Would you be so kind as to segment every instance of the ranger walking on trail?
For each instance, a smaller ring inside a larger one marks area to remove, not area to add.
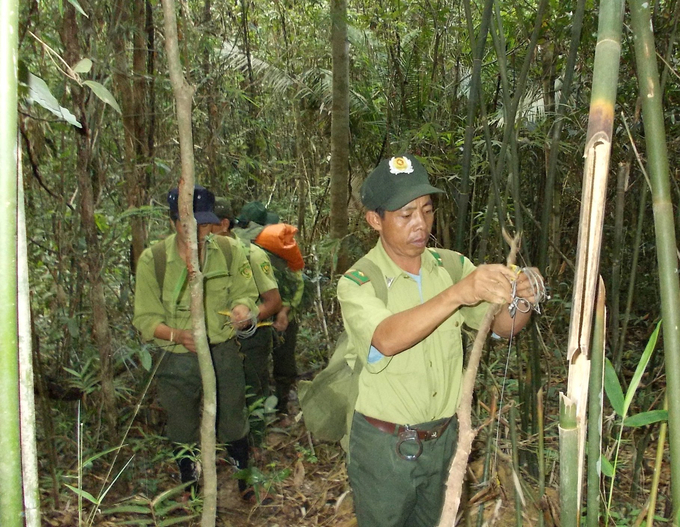
[[[145,340],[153,340],[164,351],[157,374],[159,399],[167,414],[167,436],[175,445],[182,484],[196,481],[198,476],[194,453],[179,445],[189,445],[190,450],[199,440],[200,414],[202,383],[191,326],[190,297],[187,272],[188,244],[178,214],[178,189],[172,189],[168,194],[169,216],[177,231],[143,252],[138,263],[136,281],[134,324]],[[248,467],[248,422],[246,406],[243,361],[235,335],[235,329],[250,325],[257,306],[258,293],[245,252],[236,240],[210,234],[212,226],[221,223],[214,213],[214,195],[202,186],[195,186],[193,206],[198,230],[199,260],[205,280],[204,294],[207,334],[215,370],[217,386],[217,439],[227,445],[227,450],[240,470]],[[246,499],[252,494],[243,480],[239,480],[239,489]],[[230,317],[219,312],[230,311]]]
[[[532,305],[535,300],[532,284],[525,275],[500,264],[475,266],[462,255],[441,249],[428,249],[434,217],[432,194],[443,192],[429,184],[427,170],[413,155],[405,155],[383,160],[364,182],[360,193],[368,224],[380,234],[378,243],[364,258],[380,270],[387,287],[387,301],[381,300],[370,278],[361,270],[351,269],[338,282],[338,296],[350,346],[363,366],[358,378],[358,394],[349,438],[348,473],[353,493],[359,527],[431,527],[437,524],[442,508],[447,470],[455,449],[457,433],[456,411],[459,403],[463,367],[462,324],[476,329],[484,317],[489,303],[511,303],[514,294]],[[530,319],[530,310],[516,310],[514,321],[506,307],[496,316],[492,329],[498,336],[507,337],[523,328]],[[459,277],[449,271],[451,261],[455,261]]]

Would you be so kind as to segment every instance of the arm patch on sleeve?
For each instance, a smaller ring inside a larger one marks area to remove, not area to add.
[[[356,270],[349,270],[342,276],[352,281],[361,286],[369,282],[370,278],[360,271]]]

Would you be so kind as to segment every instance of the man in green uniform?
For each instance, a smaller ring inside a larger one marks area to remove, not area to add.
[[[353,493],[359,527],[430,527],[437,524],[443,504],[444,485],[457,436],[456,411],[459,403],[463,364],[461,326],[479,327],[489,303],[511,302],[513,281],[517,280],[517,294],[533,302],[532,289],[526,278],[503,265],[483,265],[476,267],[466,258],[456,253],[462,268],[461,279],[455,283],[441,262],[440,249],[435,252],[427,249],[434,217],[431,194],[443,192],[429,184],[427,171],[411,154],[382,161],[366,180],[361,189],[362,202],[368,210],[365,220],[380,235],[377,245],[365,256],[382,271],[388,291],[386,304],[377,297],[371,281],[364,274],[351,269],[338,282],[338,294],[344,323],[351,345],[363,363],[349,442],[348,473]],[[529,320],[530,314],[517,312],[514,323],[506,308],[496,317],[492,329],[498,335],[508,337],[512,331],[519,331]]]
[[[179,220],[178,207],[178,189],[172,189],[168,194],[170,217],[177,232],[143,252],[138,263],[136,278],[134,325],[141,333],[144,340],[152,340],[164,351],[157,374],[159,399],[167,414],[167,436],[176,445],[194,445],[199,441],[200,411],[202,384],[191,325],[190,298],[186,263],[189,257],[187,238]],[[207,334],[217,381],[217,436],[219,441],[227,444],[227,450],[239,469],[246,469],[248,462],[248,428],[243,361],[235,335],[235,328],[247,326],[257,309],[256,302],[258,294],[249,263],[240,244],[230,239],[219,240],[211,233],[212,225],[220,222],[213,212],[214,195],[202,186],[195,186],[193,203],[194,215],[198,226],[199,260],[204,279],[204,299]],[[198,477],[193,456],[178,446],[178,462],[182,483],[195,481]],[[245,481],[239,480],[240,491],[246,491]],[[230,311],[230,317],[219,312]]]
[[[265,400],[270,395],[269,378],[269,364],[273,346],[273,336],[270,324],[253,328],[255,330],[252,334],[239,338],[244,359],[245,380],[247,388],[247,395],[246,399],[249,406],[260,400]],[[258,311],[257,322],[262,323],[269,320],[280,311],[282,304],[281,298],[270,260],[266,252],[255,244],[248,242],[247,252],[256,285],[259,292]],[[215,214],[220,220],[220,224],[213,226],[213,233],[224,236],[232,236],[232,229],[233,215],[231,205],[228,199],[223,197],[215,197]],[[263,418],[251,419],[251,436],[255,447],[259,446],[264,438],[265,428],[265,422]]]
[[[278,333],[278,340],[274,347],[273,354],[273,374],[278,402],[277,411],[284,415],[288,414],[289,393],[297,378],[297,371],[295,355],[298,327],[298,311],[304,292],[304,281],[301,271],[292,271],[284,259],[268,251],[267,252],[273,265],[282,300],[282,309],[276,314],[273,326]],[[243,207],[238,217],[238,227],[233,230],[240,239],[254,242],[265,226],[279,222],[279,216],[267,210],[261,202],[250,202]]]

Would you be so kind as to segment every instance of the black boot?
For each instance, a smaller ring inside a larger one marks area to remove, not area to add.
[[[247,436],[238,440],[228,443],[226,448],[229,455],[234,461],[238,471],[248,469],[249,451],[248,437]],[[254,496],[253,488],[249,486],[247,480],[243,478],[238,478],[238,486],[241,497],[246,501],[250,501]]]
[[[187,486],[187,491],[197,494],[199,489],[198,482],[198,477],[199,477],[197,465],[194,454],[191,452],[187,452],[186,449],[177,449],[175,452],[176,460],[180,473],[180,480],[182,484],[189,483],[191,484]]]

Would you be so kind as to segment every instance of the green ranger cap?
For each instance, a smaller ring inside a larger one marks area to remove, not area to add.
[[[445,192],[433,186],[429,182],[427,170],[415,157],[409,154],[405,154],[389,159],[383,159],[363,183],[360,194],[362,202],[369,210],[375,210],[381,208],[387,211],[394,211],[399,209],[420,196]]]
[[[234,216],[232,207],[230,202],[228,198],[222,197],[215,197],[214,211],[219,219],[228,219],[232,220]]]

